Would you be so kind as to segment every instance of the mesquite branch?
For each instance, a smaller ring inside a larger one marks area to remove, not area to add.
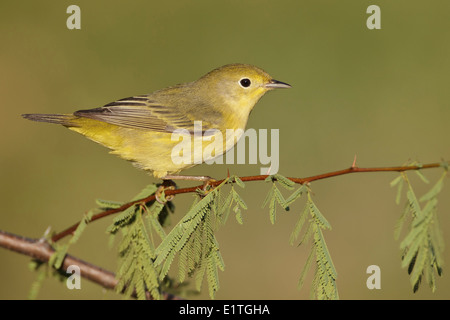
[[[390,167],[358,168],[354,160],[352,167],[345,169],[303,178],[287,178],[297,184],[301,184],[310,183],[314,181],[330,178],[352,173],[375,172],[401,172],[442,167],[448,167],[448,163],[444,161],[441,163],[433,163],[421,165],[402,166]],[[130,202],[125,204],[119,208],[107,210],[97,214],[92,217],[91,222],[110,215],[123,211],[135,204],[140,203],[147,203],[155,200],[155,195],[152,195],[146,198]],[[197,186],[173,190],[166,190],[164,195],[168,196],[180,194],[196,192],[198,189],[202,189],[205,185],[199,185]],[[73,233],[79,224],[77,223],[52,237],[52,241],[56,242],[65,237]],[[258,181],[264,181],[269,175],[259,175],[257,176],[253,176],[239,177],[243,182]],[[218,180],[208,183],[212,187],[220,185],[225,179]]]
[[[31,257],[40,261],[47,262],[55,251],[45,239],[30,239],[11,234],[0,230],[0,246],[5,248]],[[354,161],[351,167],[346,169],[340,170],[303,178],[287,178],[297,184],[303,184],[352,173],[375,172],[401,172],[442,167],[448,169],[448,162],[404,166],[388,167],[362,168],[357,167]],[[76,265],[80,267],[81,275],[85,278],[90,280],[108,289],[113,289],[117,285],[118,281],[115,277],[114,273],[100,268],[70,255],[66,255],[62,267],[65,271],[69,265]],[[138,203],[147,203],[155,200],[154,194],[145,198],[127,203],[118,208],[103,211],[93,216],[91,222],[116,213],[121,212]],[[204,184],[196,186],[173,190],[169,189],[165,190],[165,196],[173,196],[178,194],[191,193],[203,188]],[[51,240],[55,242],[73,233],[79,224],[79,222],[52,237]],[[244,182],[257,181],[264,181],[269,175],[259,175],[257,176],[248,176],[239,178]],[[208,182],[209,186],[214,188],[222,183],[225,179]],[[167,293],[163,293],[163,299],[175,299],[177,298]]]
[[[0,230],[0,246],[13,251],[32,257],[32,258],[43,262],[47,262],[55,251],[48,243],[45,239],[30,239],[16,235]],[[80,269],[80,274],[82,277],[100,285],[105,288],[113,290],[119,281],[115,278],[115,274],[70,255],[66,255],[61,268],[62,270],[66,270],[71,265],[77,265]],[[179,299],[178,297],[163,292],[162,297],[166,300]]]

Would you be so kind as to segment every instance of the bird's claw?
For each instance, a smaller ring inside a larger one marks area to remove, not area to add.
[[[176,190],[176,184],[171,180],[164,180],[162,184],[160,185],[155,193],[155,199],[158,203],[162,204],[166,204],[168,202],[173,200],[175,196],[173,195],[165,196],[164,194],[164,201],[162,200],[161,199],[163,193],[167,190]]]
[[[216,180],[212,178],[208,177],[209,179],[204,181],[202,188],[202,189],[205,193],[209,191],[209,187],[213,186],[212,185],[212,183],[216,182]]]

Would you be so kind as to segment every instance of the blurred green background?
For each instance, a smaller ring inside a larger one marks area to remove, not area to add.
[[[424,1],[217,1],[29,1],[0,2],[0,129],[0,196],[1,202],[0,229],[33,238],[39,238],[48,226],[59,231],[79,220],[83,214],[94,206],[96,198],[126,201],[155,179],[108,153],[106,149],[62,127],[29,122],[19,117],[23,113],[68,113],[81,109],[98,107],[120,98],[147,93],[171,85],[194,80],[216,67],[235,62],[254,64],[264,69],[277,79],[291,84],[294,89],[271,92],[260,101],[252,113],[247,128],[280,129],[280,175],[303,177],[349,167],[355,155],[360,167],[401,165],[410,159],[428,163],[450,158],[450,25],[448,0]],[[334,228],[324,234],[338,273],[338,288],[341,299],[450,299],[450,281],[446,272],[450,264],[450,252],[445,252],[444,276],[438,279],[437,290],[433,295],[425,282],[417,294],[413,295],[406,270],[400,267],[399,242],[394,240],[393,229],[403,207],[395,204],[395,192],[388,183],[398,175],[392,173],[370,173],[343,176],[313,183],[314,200]],[[310,247],[289,245],[289,236],[304,203],[300,200],[286,213],[279,213],[275,226],[270,224],[267,208],[261,209],[262,199],[271,186],[261,182],[252,182],[241,193],[248,206],[242,226],[232,219],[217,234],[226,266],[225,272],[220,272],[221,287],[217,299],[308,299],[311,276],[301,291],[295,287]],[[36,274],[27,269],[29,258],[0,248],[0,299],[25,299]],[[112,271],[116,270],[116,251],[107,249],[108,237],[105,230],[112,220],[107,218],[90,225],[78,243],[70,248],[71,254]],[[81,290],[68,290],[65,285],[52,279],[45,280],[39,299],[113,299],[121,297],[83,280]],[[259,175],[259,165],[203,165],[183,172],[223,178],[229,172],[239,175]],[[447,184],[440,198],[440,221],[448,248],[450,239],[450,188]],[[381,30],[368,30],[366,9],[371,3],[381,6]],[[68,30],[66,7],[75,3],[81,7],[81,30]],[[381,267],[381,290],[368,290],[366,268],[373,263]],[[192,195],[180,195],[174,200],[177,210],[171,221],[176,222],[192,202]],[[429,188],[411,172],[410,176],[419,196]],[[423,172],[432,183],[442,174],[440,169]],[[196,298],[209,298],[205,291]]]

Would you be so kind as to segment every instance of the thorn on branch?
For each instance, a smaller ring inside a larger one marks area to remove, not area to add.
[[[351,167],[352,169],[356,168],[356,163],[357,155],[355,154],[353,162]]]

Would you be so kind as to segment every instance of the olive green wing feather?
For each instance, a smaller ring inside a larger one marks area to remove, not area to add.
[[[160,132],[172,132],[178,129],[185,129],[191,132],[194,132],[194,121],[202,121],[202,131],[214,128],[219,128],[221,116],[211,117],[218,121],[205,121],[198,112],[186,112],[190,109],[182,105],[182,101],[176,101],[179,105],[175,105],[170,101],[163,101],[167,99],[156,99],[150,95],[141,95],[118,100],[102,107],[93,109],[76,111],[74,116],[89,118],[112,124],[119,126],[145,130],[150,130]],[[205,108],[195,108],[198,110],[205,112]]]

